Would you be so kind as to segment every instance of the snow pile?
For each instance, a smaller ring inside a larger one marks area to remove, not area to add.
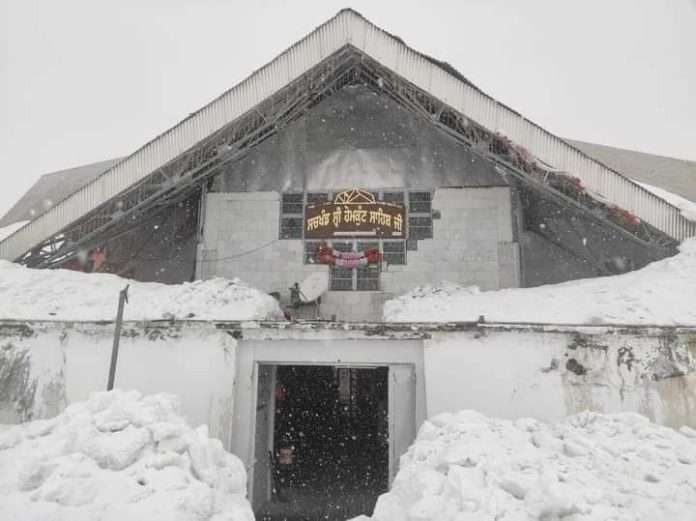
[[[191,429],[178,414],[176,400],[168,395],[141,396],[138,392],[113,391],[94,394],[87,402],[73,404],[57,417],[16,426],[0,433],[0,519],[68,521],[121,521],[125,520],[172,521],[208,520],[217,521],[253,521],[254,517],[245,495],[246,476],[242,461],[224,450],[220,441],[208,438],[206,427]]]
[[[124,313],[124,320],[190,319],[199,320],[249,320],[282,319],[283,315],[278,303],[273,297],[246,285],[238,279],[230,280],[219,278],[175,285],[156,283],[142,283],[121,278],[115,275],[93,273],[89,274],[67,270],[40,270],[30,269],[0,259],[0,319],[114,320],[116,314],[119,292],[129,283],[129,300]]]
[[[454,414],[442,414],[424,423],[414,444],[403,457],[391,491],[379,497],[372,519],[376,521],[479,521],[566,520],[571,521],[643,520],[696,521],[696,431],[685,427],[679,432],[655,424],[640,415],[627,413],[610,415],[585,412],[550,425],[532,419],[510,420],[491,419],[471,410]]]
[[[386,302],[384,308],[384,320],[396,322],[419,322],[476,321],[481,315],[489,322],[521,322],[587,324],[616,323],[643,325],[696,325],[696,239],[690,239],[681,244],[679,255],[655,262],[639,270],[621,275],[572,281],[556,285],[482,292],[475,287],[467,288],[449,284],[419,288],[407,294]]]
[[[689,200],[678,195],[658,187],[649,184],[637,182],[638,181],[632,180],[637,184],[657,196],[663,199],[674,206],[680,209],[682,216],[687,219],[696,222],[696,202]]]

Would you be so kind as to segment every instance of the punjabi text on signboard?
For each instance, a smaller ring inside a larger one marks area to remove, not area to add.
[[[328,203],[317,205],[308,205],[305,210],[304,228],[304,235],[306,239],[325,239],[354,236],[389,238],[404,238],[405,212],[403,206],[382,202],[365,202],[348,204]]]

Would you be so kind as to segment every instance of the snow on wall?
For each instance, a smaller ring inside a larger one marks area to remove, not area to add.
[[[509,330],[460,332],[436,335],[425,343],[424,358],[428,415],[467,409],[473,409],[492,416],[507,418],[531,417],[551,421],[585,410],[604,412],[632,411],[640,413],[660,423],[676,427],[684,425],[696,426],[696,333],[679,335],[661,329],[626,331],[597,328],[586,328],[573,330]]]
[[[634,411],[668,426],[696,425],[696,329],[587,327],[583,328],[482,326],[447,332],[445,327],[411,325],[398,334],[392,326],[340,328],[327,325],[239,324],[239,336],[213,323],[180,322],[171,324],[128,323],[124,329],[116,378],[116,388],[135,389],[143,393],[166,392],[179,395],[184,416],[191,425],[208,424],[212,436],[220,438],[227,448],[234,425],[233,404],[237,342],[306,341],[349,340],[360,346],[364,339],[379,340],[397,345],[402,340],[420,339],[423,347],[426,415],[472,408],[488,415],[506,418],[532,417],[552,421],[586,409],[602,412]],[[11,423],[53,416],[71,402],[87,399],[91,392],[105,389],[114,325],[93,323],[4,323],[0,323],[0,423]]]
[[[106,389],[113,338],[113,325],[54,323],[42,323],[22,326],[0,325],[0,423],[10,423],[54,416],[70,403],[87,399],[92,392]],[[191,426],[207,424],[213,437],[221,438],[226,446],[231,430],[236,339],[211,327],[201,327],[191,324],[185,327],[177,326],[154,328],[128,326],[124,328],[120,344],[115,388],[136,389],[143,393],[167,392],[178,396],[184,416]]]

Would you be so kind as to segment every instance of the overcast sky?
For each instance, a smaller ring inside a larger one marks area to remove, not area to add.
[[[401,37],[409,46],[452,64],[481,89],[554,133],[565,137],[696,160],[696,0],[551,0],[355,1],[347,5],[345,1],[119,0],[0,0],[0,181],[0,215],[43,173],[129,154],[254,71],[345,6],[353,7],[379,26]]]

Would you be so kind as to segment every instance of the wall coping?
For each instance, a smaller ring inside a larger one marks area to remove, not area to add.
[[[123,325],[124,329],[203,329],[225,331],[237,339],[248,335],[256,337],[273,332],[276,337],[283,332],[294,333],[340,333],[340,336],[353,336],[392,339],[397,338],[428,338],[435,334],[463,332],[470,332],[484,335],[489,332],[550,333],[574,333],[592,335],[610,334],[651,337],[684,334],[696,334],[696,325],[662,325],[610,324],[557,324],[524,322],[449,322],[443,323],[421,322],[348,322],[314,321],[246,321],[164,320],[124,321]],[[105,320],[96,321],[54,320],[0,319],[0,337],[6,334],[22,334],[29,336],[34,328],[44,329],[57,328],[79,329],[87,327],[112,328],[115,321]]]

